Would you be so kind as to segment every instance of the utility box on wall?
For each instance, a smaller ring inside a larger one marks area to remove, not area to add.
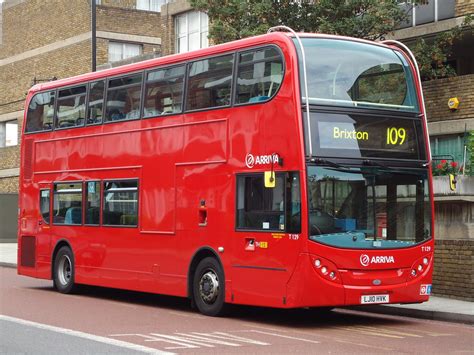
[[[0,194],[0,206],[3,206],[0,209],[0,243],[13,243],[17,242],[17,226],[18,204],[18,194],[12,194]]]

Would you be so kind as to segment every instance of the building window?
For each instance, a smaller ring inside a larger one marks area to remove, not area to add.
[[[169,2],[168,0],[137,0],[136,7],[136,9],[141,10],[152,11],[157,12],[161,12],[161,6]]]
[[[0,147],[7,147],[14,146],[18,145],[18,121],[16,120],[11,120],[13,121],[1,122],[0,123]]]
[[[430,138],[433,163],[438,164],[441,160],[445,160],[449,162],[456,162],[462,166],[465,160],[467,163],[468,157],[465,150],[465,144],[466,144],[464,136],[461,134],[456,135],[438,136]]]
[[[176,34],[176,52],[181,53],[201,48],[205,48],[209,46],[208,39],[208,18],[207,14],[202,12],[193,11],[177,16],[175,22]]]
[[[109,46],[108,51],[109,62],[113,62],[121,60],[140,55],[142,52],[142,46],[138,44],[123,43],[115,42],[109,42]]]
[[[456,0],[427,0],[419,2],[415,7],[412,0],[400,1],[398,1],[400,7],[407,13],[409,19],[398,25],[398,28],[405,28],[443,20],[455,17],[455,12]]]

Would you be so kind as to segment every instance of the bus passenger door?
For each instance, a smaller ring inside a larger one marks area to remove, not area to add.
[[[299,177],[298,173],[290,173],[282,172],[275,174],[273,181],[268,181],[270,176],[265,177],[264,173],[240,174],[236,176],[236,230],[233,248],[234,259],[232,265],[234,302],[280,307],[285,305],[286,299],[286,286],[297,260],[300,245],[299,236],[299,230],[301,222],[300,206]]]

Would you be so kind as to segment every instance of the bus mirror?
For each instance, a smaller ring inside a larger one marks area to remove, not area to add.
[[[276,185],[275,172],[273,171],[266,171],[264,174],[265,187],[268,188],[274,188]]]

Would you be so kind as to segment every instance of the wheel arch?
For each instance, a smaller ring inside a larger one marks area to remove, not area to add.
[[[55,259],[58,252],[63,246],[66,246],[71,250],[73,258],[73,263],[74,261],[74,254],[73,249],[69,241],[65,239],[61,239],[57,241],[55,246],[53,250],[51,261],[51,279],[55,278],[54,277],[54,269]]]
[[[216,251],[212,247],[208,246],[203,246],[196,251],[193,255],[190,262],[188,270],[187,279],[187,297],[193,300],[193,284],[194,274],[198,265],[200,261],[207,257],[211,257],[215,258],[220,265],[222,269],[224,276],[225,281],[225,271],[221,259]]]

